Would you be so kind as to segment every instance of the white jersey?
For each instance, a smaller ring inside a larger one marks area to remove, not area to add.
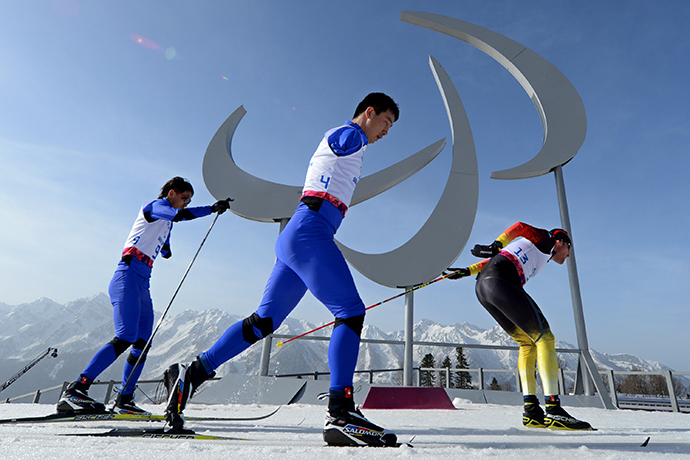
[[[304,185],[303,193],[312,194],[320,192],[329,194],[342,202],[345,206],[349,207],[356,185],[361,176],[363,160],[363,153],[366,148],[367,139],[356,124],[352,123],[328,131],[311,158]],[[339,142],[338,134],[350,134],[346,140],[347,145],[339,145],[345,153],[339,155],[335,153],[331,145],[335,142]]]
[[[530,240],[520,237],[515,239],[502,249],[500,253],[512,260],[516,265],[521,276],[523,285],[540,271],[550,259],[552,255],[541,252]]]
[[[154,260],[160,252],[168,237],[173,224],[170,220],[158,219],[152,222],[147,221],[142,207],[126,241],[123,255],[131,255],[150,266],[152,266]]]

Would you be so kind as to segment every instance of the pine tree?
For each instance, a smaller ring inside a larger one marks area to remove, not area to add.
[[[449,371],[452,365],[451,359],[447,355],[442,362],[440,367],[448,370],[440,371],[439,373],[440,381],[442,387],[451,388],[453,387],[452,380],[449,382],[448,376],[452,374]]]
[[[498,384],[496,377],[493,377],[488,389],[490,390],[494,390],[498,391],[502,390],[502,388],[500,384]]]
[[[454,388],[468,389],[472,389],[472,378],[469,372],[464,371],[454,372],[453,385]],[[464,351],[462,347],[456,347],[456,369],[467,369],[470,368],[464,355]]]
[[[425,387],[430,387],[435,386],[435,382],[436,378],[435,372],[429,371],[420,371],[420,386]],[[420,364],[420,368],[435,368],[436,366],[434,357],[431,353],[427,353],[423,358]]]

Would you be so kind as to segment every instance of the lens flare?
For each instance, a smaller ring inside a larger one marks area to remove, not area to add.
[[[140,45],[147,48],[157,52],[162,53],[167,60],[177,60],[184,59],[180,56],[175,47],[170,46],[166,47],[159,46],[158,44],[151,40],[147,38],[137,34],[130,34],[131,40]]]
[[[149,39],[139,35],[135,34],[130,34],[130,38],[137,43],[147,48],[155,50],[159,50],[160,48],[156,43]]]

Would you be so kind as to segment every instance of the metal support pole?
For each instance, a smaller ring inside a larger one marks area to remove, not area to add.
[[[619,407],[619,404],[616,391],[615,380],[614,372],[612,369],[608,369],[608,374],[610,393],[612,399],[612,403],[617,407]]]
[[[519,371],[517,368],[515,372],[516,386],[516,391],[518,392],[522,392],[522,383],[520,377]]]
[[[273,334],[269,334],[269,335],[265,337],[262,343],[262,349],[260,359],[260,363],[259,376],[268,376],[270,364],[270,355],[272,348],[272,342]],[[279,233],[282,232],[285,227],[289,221],[289,218],[285,219],[281,219],[279,223],[280,223]]]
[[[666,379],[669,395],[671,406],[674,412],[680,412],[676,394],[675,393],[675,389],[673,383],[673,379],[672,374],[670,370],[665,370],[664,375]]]
[[[104,400],[104,404],[106,404],[107,406],[109,399],[110,401],[110,396],[112,392],[115,382],[112,380],[110,380],[107,388]]]
[[[583,394],[584,392],[583,385],[584,365],[580,355],[578,355],[577,370],[576,368],[575,383],[573,389],[573,394],[576,395]]]
[[[567,261],[577,338],[580,351],[580,365],[582,370],[587,369],[590,373],[582,372],[584,394],[589,395],[594,395],[593,386],[595,386],[600,397],[606,408],[611,409],[615,408],[605,387],[591,355],[589,349],[584,318],[581,295],[574,248],[571,248],[571,254]],[[562,170],[562,165],[554,169],[561,221],[563,228],[571,235],[571,230],[569,214]]]
[[[260,365],[259,376],[268,376],[269,369],[270,363],[270,356],[272,344],[273,334],[270,334],[264,338],[262,344],[262,350],[260,360]]]
[[[414,293],[411,292],[405,295],[405,307],[404,348],[403,373],[404,378],[403,385],[406,386],[413,386],[413,353],[414,323]]]
[[[573,246],[570,256],[567,261],[575,323],[578,345],[581,351],[589,353],[589,349],[584,317],[582,303],[579,281],[573,242]],[[562,165],[554,169],[561,221],[563,228],[570,234],[572,234],[562,169]],[[586,395],[593,395],[592,380],[586,373],[583,373],[583,381],[584,391]]]

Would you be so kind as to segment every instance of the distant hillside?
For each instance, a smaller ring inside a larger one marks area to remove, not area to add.
[[[0,303],[0,383],[3,383],[29,362],[50,347],[58,349],[58,358],[47,357],[0,394],[0,398],[4,399],[76,379],[96,351],[113,337],[112,308],[107,295],[101,293],[92,297],[77,300],[61,305],[47,298],[42,298],[30,303],[13,306]],[[142,378],[158,379],[170,363],[191,361],[196,354],[209,348],[230,325],[241,318],[220,310],[188,311],[167,317],[156,335]],[[443,325],[422,319],[413,327],[416,341],[495,345],[516,345],[498,326],[487,330],[468,324]],[[270,372],[275,374],[327,372],[327,341],[308,341],[300,340],[272,350]],[[403,346],[362,344],[357,369],[402,368]],[[517,365],[517,351],[474,349],[466,348],[464,352],[470,368],[515,369]],[[625,354],[610,355],[592,350],[593,357],[600,367],[621,370],[637,369],[651,371],[669,369],[660,363]],[[261,345],[255,345],[219,368],[217,375],[258,374]],[[414,351],[415,367],[426,353],[432,353],[439,367],[445,356],[449,356],[455,366],[455,348],[417,346]],[[299,334],[318,326],[303,320],[288,318],[277,332],[283,334]],[[367,324],[363,330],[363,339],[403,340],[403,331],[386,332]],[[100,376],[100,380],[121,379],[124,354],[118,362]],[[376,383],[400,383],[401,373],[386,373],[375,376]],[[578,368],[576,354],[563,354],[560,358],[561,366],[571,370]],[[496,374],[499,381],[515,381],[511,374]],[[565,342],[557,342],[558,348],[576,348]],[[314,334],[325,336],[331,334],[328,328]]]

